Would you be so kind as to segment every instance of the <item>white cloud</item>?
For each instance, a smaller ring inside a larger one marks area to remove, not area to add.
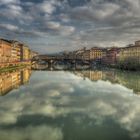
[[[76,7],[73,9],[72,8],[72,12],[73,14],[71,15],[81,19],[97,20],[101,20],[108,19],[108,18],[113,16],[117,10],[118,11],[120,8],[120,6],[116,4],[110,3],[103,3],[105,4],[100,4],[95,6],[95,5],[90,4],[87,6],[88,5],[84,6]]]
[[[70,26],[62,26],[61,29],[62,32],[60,33],[63,35],[71,35],[73,32],[74,34],[75,28],[76,27]]]
[[[46,25],[46,28],[50,29],[54,31],[56,31],[57,34],[64,35],[70,35],[75,31],[75,27],[71,26],[62,25],[60,22],[48,21],[50,22],[46,22],[46,24],[44,26]]]
[[[96,9],[97,10],[93,9],[93,15],[95,15],[95,18],[100,19],[105,19],[113,15],[114,15],[114,13],[120,9],[120,6],[116,4],[108,3],[104,3],[106,4],[100,6]]]
[[[0,5],[11,4],[19,4],[20,2],[20,0],[0,0]]]
[[[58,30],[60,28],[61,24],[58,22],[56,22],[50,21],[46,23],[47,28],[55,30]]]
[[[4,28],[11,31],[15,31],[19,30],[19,27],[14,25],[8,24],[0,24],[0,28]]]
[[[61,21],[65,23],[69,23],[70,21],[70,17],[66,14],[62,13],[62,15],[61,13],[59,17]]]
[[[50,3],[51,2],[46,1],[44,2],[43,3],[39,5],[39,7],[41,11],[46,13],[51,14],[55,11],[55,6]]]

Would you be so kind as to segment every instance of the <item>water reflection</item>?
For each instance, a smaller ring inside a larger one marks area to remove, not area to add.
[[[92,81],[96,81],[101,80],[106,81],[110,81],[111,83],[118,84],[122,85],[128,88],[133,90],[135,94],[140,94],[140,72],[135,72],[125,71],[115,70],[111,69],[113,70],[94,70],[78,71],[74,71],[74,75],[75,74],[84,78],[87,78],[91,80]]]
[[[28,82],[31,75],[31,68],[23,68],[25,69],[21,69],[8,72],[0,73],[0,95],[3,95],[1,96],[5,95],[12,90],[19,87],[20,86]]]
[[[119,84],[133,90],[134,93],[138,95],[140,94],[140,72],[136,72],[124,71],[110,69],[106,70],[93,69],[91,70],[70,70],[68,71],[78,76],[79,76],[83,78],[83,79],[87,78],[92,81],[99,81],[97,80],[109,81],[113,84]],[[25,69],[16,70],[11,72],[1,73],[0,76],[0,95],[5,95],[11,91],[12,89],[19,88],[19,86],[23,85],[29,81],[31,74],[31,68],[23,68]],[[45,70],[46,72],[46,69]]]
[[[112,140],[140,140],[140,128],[139,124],[140,118],[140,107],[139,109],[140,101],[140,96],[133,96],[134,92],[138,94],[140,90],[139,89],[139,79],[140,81],[139,73],[133,72],[124,72],[116,70],[88,70],[84,71],[77,70],[73,71],[34,71],[32,75],[28,84],[20,87],[16,90],[11,91],[7,96],[1,96],[0,99],[0,139],[9,140],[61,140],[105,140],[103,139]],[[32,71],[28,70],[29,74],[27,74],[26,79],[28,79],[31,72]]]

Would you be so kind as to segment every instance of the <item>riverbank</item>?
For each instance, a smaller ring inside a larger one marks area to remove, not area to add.
[[[11,66],[4,68],[0,68],[0,73],[3,73],[4,72],[16,70],[24,68],[28,66],[32,66],[28,64],[19,64],[21,65]]]

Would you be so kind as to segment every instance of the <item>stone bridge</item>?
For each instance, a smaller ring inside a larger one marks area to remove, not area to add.
[[[90,64],[90,60],[80,60],[82,59],[78,60],[80,59],[71,58],[67,58],[63,56],[58,55],[57,57],[57,55],[55,56],[41,55],[39,55],[35,57],[34,56],[33,61],[39,62],[43,61],[48,63],[48,65],[52,65],[56,62],[60,61],[65,62],[67,62],[71,64],[74,64],[79,61],[84,64],[87,63],[85,64]]]

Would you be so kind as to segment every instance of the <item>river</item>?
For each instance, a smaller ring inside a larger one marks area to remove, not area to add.
[[[81,70],[59,71],[33,71],[29,68],[0,74],[0,136],[0,140],[140,140],[140,126],[139,124],[140,120],[140,72],[132,72],[107,69],[105,70]]]

